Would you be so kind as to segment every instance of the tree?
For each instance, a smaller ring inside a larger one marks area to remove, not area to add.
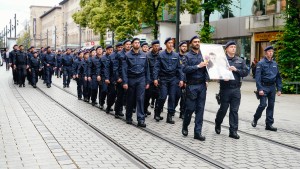
[[[107,30],[113,31],[116,35],[115,39],[120,40],[132,37],[141,29],[139,16],[137,11],[129,11],[130,1],[120,1],[98,0],[81,0],[80,3],[82,9],[79,11],[73,14],[73,18],[75,23],[79,24],[83,27],[88,27],[92,29],[96,32],[101,34],[103,37]]]
[[[299,82],[300,80],[300,28],[300,0],[286,0],[287,5],[286,10],[284,14],[285,24],[284,28],[283,33],[279,35],[278,39],[279,39],[275,45],[277,49],[277,55],[278,53],[277,60],[279,65],[282,78],[284,83],[283,90],[284,93],[296,93],[295,85],[286,83],[289,82]]]
[[[23,45],[24,47],[24,49],[28,49],[30,46],[30,34],[29,30],[25,32],[16,40],[18,41],[16,41],[18,45]]]

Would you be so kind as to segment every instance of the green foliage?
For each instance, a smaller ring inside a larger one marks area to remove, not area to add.
[[[24,34],[17,39],[16,43],[19,45],[23,45],[24,47],[24,49],[28,49],[30,46],[30,34],[29,30],[25,32],[24,33]]]
[[[287,8],[284,14],[285,22],[283,33],[278,37],[279,39],[276,44],[277,52],[277,60],[280,67],[281,76],[282,76],[284,84],[283,91],[285,93],[296,93],[296,88],[294,84],[290,84],[287,82],[300,82],[300,66],[299,68],[300,62],[300,28],[299,30],[300,24],[300,0],[287,0],[288,5],[292,6],[292,8]]]

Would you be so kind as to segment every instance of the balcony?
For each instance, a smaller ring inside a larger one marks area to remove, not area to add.
[[[246,17],[245,28],[249,30],[249,32],[261,32],[274,31],[282,29],[284,25],[284,20],[282,14],[272,14],[274,15],[270,15],[252,16]]]

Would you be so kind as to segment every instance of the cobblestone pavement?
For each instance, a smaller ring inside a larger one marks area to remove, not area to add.
[[[193,139],[193,122],[189,127],[189,137],[183,137],[181,133],[182,121],[176,113],[175,125],[167,124],[164,120],[158,123],[153,118],[153,110],[149,108],[152,113],[146,120],[147,128],[143,130],[133,125],[128,125],[122,120],[116,119],[98,108],[79,100],[69,92],[76,95],[76,82],[72,80],[70,87],[62,90],[62,79],[53,77],[53,86],[48,88],[40,81],[38,85],[39,89],[35,89],[30,86],[20,88],[11,84],[11,73],[0,68],[1,79],[0,84],[0,106],[4,108],[0,110],[0,169],[5,168],[88,168],[145,168],[144,165],[122,150],[119,146],[123,147],[154,168],[213,168],[217,167],[200,158],[199,154],[222,165],[226,168],[300,168],[300,131],[299,127],[300,112],[299,95],[284,95],[276,98],[275,113],[275,126],[280,129],[276,132],[264,131],[264,115],[255,129],[250,124],[257,106],[258,102],[253,93],[256,83],[249,81],[244,82],[242,88],[242,100],[239,113],[240,120],[239,127],[241,139],[235,140],[228,137],[228,116],[225,117],[221,134],[217,135],[214,131],[214,119],[218,106],[215,99],[215,94],[218,90],[217,82],[211,82],[208,89],[203,133],[206,137],[206,142],[200,142]],[[89,126],[95,127],[116,142],[117,146]],[[74,113],[86,121],[88,125],[81,121],[70,113]],[[137,114],[132,114],[135,122]],[[148,132],[157,133],[158,137]],[[162,113],[166,120],[166,112]],[[283,144],[274,143],[272,140]],[[47,97],[44,92],[52,98]]]
[[[199,142],[192,139],[192,135],[187,138],[182,137],[181,132],[181,119],[175,117],[176,124],[172,125],[162,122],[158,123],[154,121],[152,117],[148,117],[146,121],[148,130],[150,129],[160,134],[169,139],[171,139],[192,149],[205,154],[214,159],[234,168],[275,168],[299,168],[300,166],[299,160],[300,156],[299,150],[290,149],[246,134],[240,133],[242,139],[238,140],[235,140],[228,138],[228,130],[223,128],[221,135],[214,134],[214,125],[210,123],[205,122],[203,132],[207,137],[207,141],[203,142]],[[241,121],[240,122],[240,130],[266,138],[299,148],[299,135],[288,133],[282,131],[274,132],[265,131],[263,126],[252,128],[249,122]],[[297,116],[296,110],[297,104],[295,101],[291,102],[291,109],[287,109],[283,106],[279,105],[280,104],[285,105],[290,96],[283,96],[281,101],[277,96],[279,109],[284,110],[290,110],[293,117],[287,121],[278,118],[278,126],[281,126],[285,129],[294,132],[298,132],[298,128],[294,127],[290,128],[281,123],[297,123],[293,118]],[[243,112],[248,107],[242,104],[240,112],[240,117],[251,121],[251,117],[245,116]],[[215,117],[215,113],[206,111],[205,119],[213,122]],[[244,98],[251,100],[255,99],[254,95],[250,99],[252,93],[247,89],[242,88],[244,94],[248,95]],[[76,95],[76,84],[72,83],[71,87],[66,90]],[[208,97],[207,102],[216,104],[214,97]],[[212,89],[217,89],[218,85],[213,83],[210,85]],[[228,125],[228,116],[224,120],[224,125]],[[54,83],[61,86],[59,79],[56,79]],[[245,82],[248,88],[254,82]],[[213,95],[214,91],[209,89],[208,94]],[[193,125],[191,125],[189,130],[193,131],[192,129]],[[217,106],[208,108],[215,108],[217,111]],[[167,113],[163,113],[164,116]]]

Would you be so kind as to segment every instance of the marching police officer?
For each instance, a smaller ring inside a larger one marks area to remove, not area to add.
[[[85,63],[83,59],[84,52],[83,51],[79,51],[78,58],[74,61],[73,68],[74,68],[73,70],[74,74],[73,75],[73,79],[76,79],[77,85],[77,92],[78,100],[82,100],[83,90],[83,85],[85,74],[84,69]]]
[[[66,51],[66,53],[62,58],[61,63],[61,67],[63,70],[63,88],[68,87],[69,87],[70,82],[72,75],[72,67],[74,60],[73,62],[73,57],[75,56],[71,55],[71,49],[68,48]]]
[[[101,53],[100,64],[101,65],[100,72],[100,76],[104,78],[101,78],[101,83],[100,81],[101,87],[100,85],[99,91],[102,91],[100,92],[99,93],[99,104],[101,105],[98,107],[102,110],[105,103],[106,98],[108,93],[108,86],[105,82],[105,72],[108,68],[109,60],[109,55],[113,52],[113,48],[112,45],[108,45],[107,47],[106,45],[106,50],[105,54],[102,54],[103,51],[102,48],[97,50],[97,56],[100,52]],[[109,111],[106,111],[107,113],[112,110],[110,107]]]
[[[36,47],[32,46],[28,49],[28,55],[27,53],[28,61],[30,61],[33,56],[33,51],[34,53],[35,48]],[[32,75],[29,71],[29,69],[27,69],[27,77],[28,83],[32,85],[31,83],[33,82],[31,81],[32,79]]]
[[[209,77],[206,68],[207,64],[204,60],[201,53],[200,48],[200,39],[197,35],[191,38],[190,43],[191,50],[187,53],[184,59],[183,66],[183,71],[186,75],[186,108],[183,121],[182,134],[187,137],[188,133],[188,127],[190,123],[192,117],[193,111],[196,114],[195,119],[194,138],[201,141],[205,141],[205,136],[202,135],[202,131],[203,117],[206,98],[206,94]]]
[[[95,54],[94,48],[92,51],[91,49],[92,57],[89,66],[87,75],[88,77],[89,82],[90,80],[91,96],[92,106],[94,106],[98,103],[96,101],[98,93],[98,88],[100,91],[99,85],[101,78],[100,74],[101,66],[100,62],[101,54],[97,52],[96,56],[92,56]],[[102,50],[102,47],[100,46],[99,45],[96,49],[98,51],[100,47]]]
[[[160,121],[161,117],[160,118],[160,114],[163,108],[163,106],[168,95],[169,95],[168,100],[168,111],[167,118],[166,122],[172,124],[176,123],[172,120],[172,118],[175,113],[175,102],[177,86],[183,87],[183,79],[184,77],[182,71],[182,67],[181,67],[179,55],[177,53],[173,52],[173,41],[170,37],[165,40],[166,49],[164,51],[160,52],[155,64],[153,75],[154,83],[155,87],[156,86],[160,85],[160,92],[159,97],[157,101],[157,105],[155,108],[155,113],[154,117],[156,121]],[[160,80],[160,84],[159,85],[158,80]]]
[[[186,87],[185,83],[180,89],[179,85],[177,88],[177,92],[175,104],[175,107],[178,105],[179,101],[180,98],[180,113],[179,118],[183,118],[183,117],[185,110],[185,102],[186,98],[185,91],[185,85]],[[178,53],[180,57],[178,58],[180,58],[180,62],[182,63],[185,55],[187,51],[187,42],[185,41],[179,43],[179,53]]]
[[[13,63],[15,64],[14,67],[14,69],[17,69],[18,75],[18,81],[19,87],[22,87],[22,84],[24,88],[25,86],[25,78],[27,73],[26,69],[29,67],[28,64],[28,60],[27,53],[24,52],[24,48],[23,45],[20,45],[19,48],[20,49],[16,56],[16,57],[12,58],[14,59]]]
[[[241,93],[240,89],[242,82],[241,83],[241,78],[247,76],[248,74],[248,70],[245,61],[239,57],[235,55],[236,51],[236,44],[234,41],[230,41],[225,45],[226,55],[229,65],[229,70],[232,71],[232,72],[234,76],[234,80],[220,80],[220,98],[221,102],[220,107],[216,115],[215,124],[215,132],[220,135],[221,129],[221,125],[229,107],[230,105],[229,118],[229,122],[230,126],[229,131],[229,137],[236,139],[240,138],[238,134],[237,135],[238,125],[238,111],[241,99]]]
[[[12,50],[9,54],[9,61],[11,68],[12,66],[12,71],[14,84],[18,84],[18,74],[17,69],[14,69],[15,65],[14,61],[16,56],[17,56],[17,55],[19,51],[18,45],[15,44],[13,47],[13,52]]]
[[[274,120],[273,116],[274,112],[274,106],[276,91],[276,87],[277,89],[277,95],[279,96],[281,95],[282,87],[282,81],[277,63],[272,59],[274,52],[274,48],[271,46],[269,46],[264,49],[265,53],[265,57],[260,61],[258,63],[256,69],[256,75],[255,75],[257,91],[259,92],[259,97],[260,103],[254,115],[254,118],[252,122],[252,126],[256,128],[257,122],[261,116],[263,111],[267,106],[266,113],[266,119],[265,121],[266,125],[265,129],[268,130],[273,131],[277,131],[277,128],[273,127]],[[268,105],[267,103],[268,100]]]
[[[53,72],[56,68],[55,54],[51,52],[51,47],[49,46],[45,49],[47,50],[45,54],[44,55],[43,59],[45,74],[45,81],[48,89],[49,88],[51,87],[52,80],[52,76]]]
[[[108,58],[109,59],[108,63],[107,68],[104,73],[105,75],[105,82],[108,86],[107,106],[106,111],[107,113],[109,113],[111,108],[115,102],[116,96],[117,95],[116,90],[117,85],[116,87],[117,82],[119,79],[119,74],[118,70],[119,66],[118,53],[119,52],[121,51],[123,47],[121,42],[120,42],[116,44],[116,50],[113,52],[109,51],[109,53],[111,53]],[[124,117],[124,114],[118,114],[120,113],[116,107],[115,108],[115,117],[118,118],[118,117],[123,115]],[[109,49],[110,50],[113,48]],[[108,50],[107,51],[108,53]]]
[[[34,88],[36,88],[36,84],[38,81],[38,76],[39,72],[41,69],[40,59],[38,57],[38,52],[36,51],[33,52],[33,57],[31,57],[31,59],[29,61],[29,71],[31,74],[31,83]]]
[[[152,50],[147,53],[147,59],[149,63],[150,77],[150,82],[149,89],[146,89],[145,94],[145,98],[144,109],[145,115],[151,115],[151,112],[148,111],[148,108],[150,104],[149,102],[151,98],[155,100],[157,100],[159,95],[159,88],[155,86],[154,87],[153,80],[154,82],[153,75],[153,74],[155,63],[159,54],[159,50],[160,44],[159,40],[155,40],[151,42]],[[163,118],[164,117],[161,117],[161,121]]]
[[[55,72],[56,72],[56,74],[57,78],[61,78],[61,73],[62,75],[61,70],[62,58],[62,54],[61,50],[58,50],[58,53],[56,55],[56,62],[57,68]]]
[[[126,55],[122,65],[122,69],[123,85],[124,89],[127,90],[127,95],[126,118],[126,124],[132,124],[132,115],[134,102],[136,103],[137,111],[137,119],[139,127],[146,127],[145,121],[144,102],[145,88],[148,89],[149,87],[149,83],[150,79],[149,74],[149,67],[147,59],[145,53],[140,50],[140,42],[139,38],[134,38],[131,42],[132,46],[132,50],[126,53]]]
[[[131,41],[128,39],[127,39],[123,41],[123,49],[119,52],[118,53],[117,58],[119,62],[118,73],[119,76],[117,82],[116,86],[117,94],[117,98],[115,104],[115,111],[118,111],[118,116],[124,116],[123,112],[123,105],[125,105],[125,91],[123,87],[122,80],[123,82],[122,71],[122,63],[125,57],[125,55],[129,50],[130,52],[131,46]]]
[[[77,71],[80,73],[82,73],[82,68],[83,70],[83,74],[82,76],[84,77],[83,86],[83,94],[84,100],[85,102],[89,102],[91,94],[90,86],[90,82],[88,80],[88,69],[90,62],[89,52],[87,51],[85,52],[84,53],[84,61],[82,62],[81,63],[78,67],[79,70]]]

